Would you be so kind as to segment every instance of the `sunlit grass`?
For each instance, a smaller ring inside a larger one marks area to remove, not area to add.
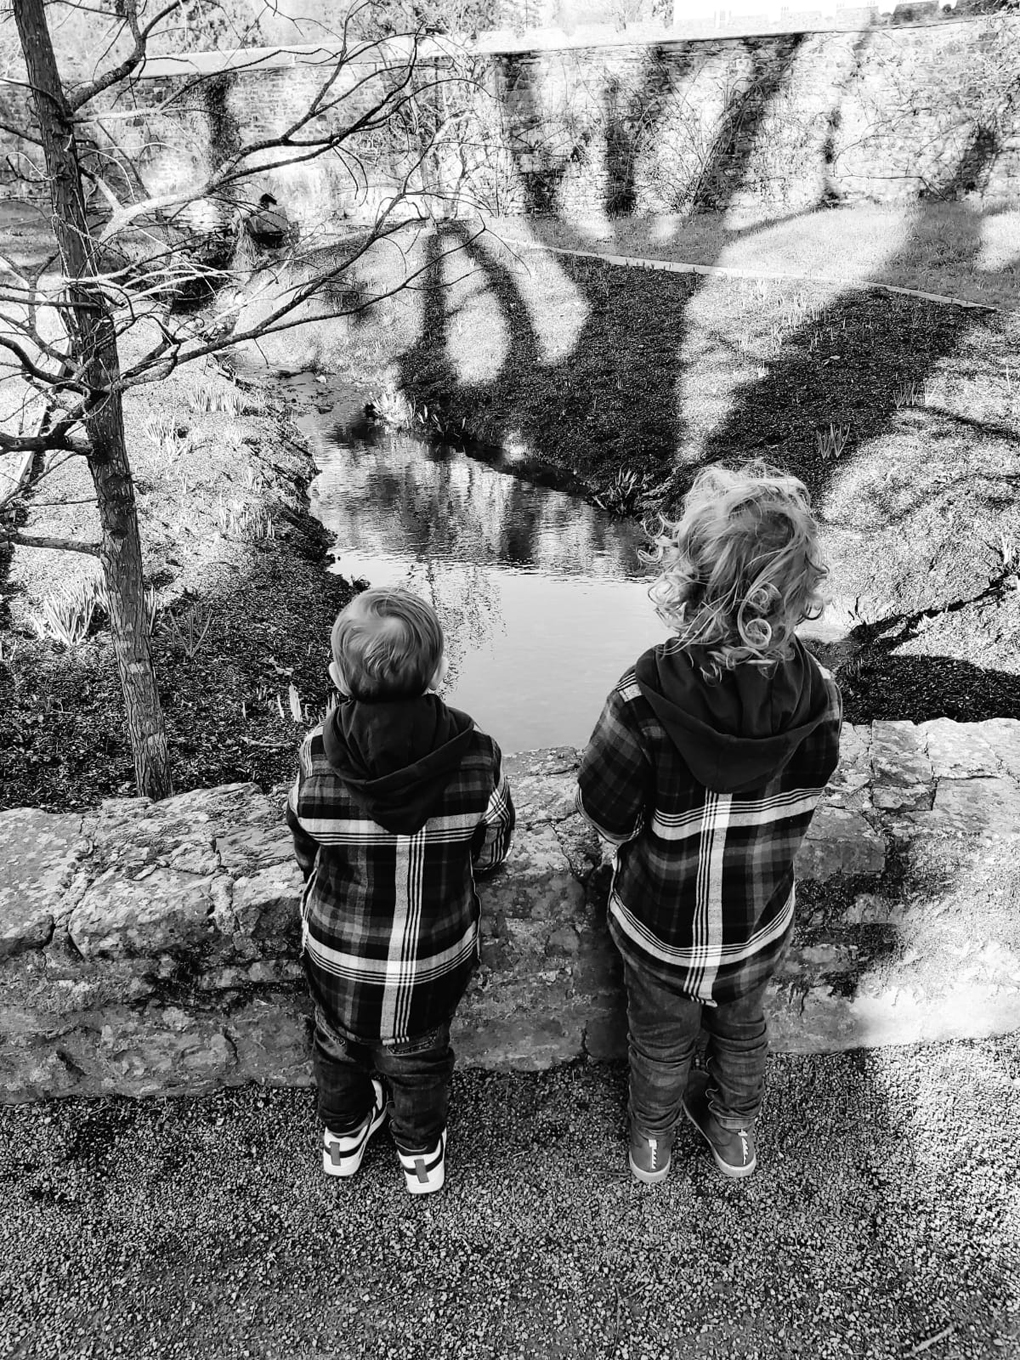
[[[517,239],[532,239],[553,246],[775,274],[816,276],[843,284],[884,283],[1014,309],[1020,283],[1020,209],[1011,207],[982,208],[965,202],[893,205],[864,204],[799,213],[789,218],[766,217],[759,213],[699,214],[692,218],[664,215],[618,219],[597,215],[572,222],[549,219],[504,219],[493,225]]]

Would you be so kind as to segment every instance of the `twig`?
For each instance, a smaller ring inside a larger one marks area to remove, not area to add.
[[[293,748],[295,744],[293,741],[264,741],[248,738],[243,736],[239,739],[246,745],[270,749],[280,749]]]
[[[955,1324],[950,1323],[937,1333],[918,1343],[907,1353],[907,1357],[913,1357],[921,1354],[952,1334],[955,1329]]]

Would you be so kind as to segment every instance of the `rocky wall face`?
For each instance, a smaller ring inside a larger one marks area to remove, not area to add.
[[[88,814],[52,814],[24,808],[0,815],[0,1098],[12,1102],[53,1095],[186,1093],[249,1081],[277,1084],[309,1083],[309,1010],[298,955],[298,876],[280,802],[241,784],[183,794],[156,805],[144,799],[112,800]],[[841,761],[799,857],[798,928],[770,1000],[772,1046],[789,1051],[816,1051],[993,1034],[1020,1026],[1020,722],[1001,720],[969,725],[940,720],[924,724],[889,722],[844,728]],[[599,1060],[625,1056],[625,1027],[618,962],[605,930],[605,905],[610,869],[598,838],[572,807],[577,752],[566,748],[507,758],[519,818],[515,847],[508,865],[482,883],[482,961],[455,1024],[455,1045],[464,1064],[537,1069],[584,1056]]]
[[[617,214],[758,208],[788,212],[840,201],[978,198],[1012,202],[1020,182],[1020,116],[1011,92],[1020,76],[1020,16],[1003,14],[930,25],[647,43],[462,57],[457,68],[422,65],[423,79],[436,81],[442,116],[460,128],[459,138],[430,155],[413,176],[413,189],[438,189],[466,211],[478,203],[497,213]],[[104,167],[131,162],[150,192],[197,179],[251,141],[278,135],[305,115],[323,83],[323,66],[282,52],[289,65],[230,70],[194,84],[169,76],[140,80],[116,94],[116,120],[100,120],[90,132],[101,146]],[[332,155],[288,166],[267,151],[242,199],[271,188],[308,238],[346,218],[370,222],[418,154],[395,124],[352,142],[364,174]],[[332,91],[351,93],[311,126],[348,124],[368,107],[374,88],[367,68],[351,65]],[[6,176],[16,175],[27,145],[7,137]],[[132,177],[114,174],[118,192]],[[10,127],[27,117],[19,104]]]

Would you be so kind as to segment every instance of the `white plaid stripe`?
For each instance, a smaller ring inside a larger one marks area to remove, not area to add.
[[[631,912],[615,893],[610,894],[609,911],[621,930],[641,948],[643,952],[662,963],[687,970],[699,967],[698,951],[668,945],[656,937],[645,923]],[[792,921],[795,908],[795,890],[792,889],[779,913],[753,934],[746,942],[721,945],[715,958],[711,962],[716,968],[752,958],[762,949],[784,936]],[[696,998],[709,1001],[712,995],[709,989],[707,995]]]
[[[476,947],[477,929],[473,923],[456,944],[438,953],[409,959],[372,959],[333,948],[318,940],[310,928],[306,933],[306,948],[316,965],[331,975],[392,989],[407,988],[415,983],[438,978],[472,957]]]
[[[738,800],[732,797],[727,816],[727,826],[733,828],[762,827],[789,818],[812,814],[815,810],[823,789],[796,789],[781,794],[755,801]],[[667,814],[656,808],[651,821],[651,829],[662,840],[677,841],[703,834],[704,809],[697,808],[677,814]]]

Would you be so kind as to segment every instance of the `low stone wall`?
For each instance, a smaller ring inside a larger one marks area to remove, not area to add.
[[[60,1094],[197,1092],[250,1080],[276,1084],[308,1083],[308,1006],[297,956],[299,881],[279,803],[247,784],[187,793],[158,804],[139,799],[109,801],[94,814],[51,814],[25,808],[0,815],[0,1097],[9,1102]],[[770,1002],[775,1048],[808,1051],[992,1034],[1020,1028],[1020,722],[1003,720],[967,725],[941,720],[916,726],[898,721],[844,728],[842,761],[800,855],[798,930]],[[509,758],[520,826],[511,862],[483,885],[483,961],[458,1018],[455,1042],[463,1063],[532,1069],[583,1056],[604,1060],[624,1055],[625,1033],[618,965],[606,933],[604,908],[609,872],[598,840],[572,807],[576,752],[565,748]]]

